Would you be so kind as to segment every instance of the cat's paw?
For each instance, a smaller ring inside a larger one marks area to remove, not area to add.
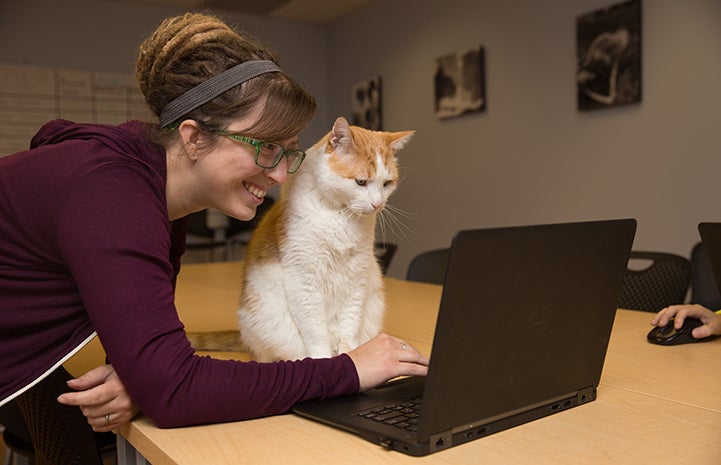
[[[308,350],[306,356],[308,357],[317,359],[318,358],[329,358],[335,356],[332,349],[328,348],[312,348]]]

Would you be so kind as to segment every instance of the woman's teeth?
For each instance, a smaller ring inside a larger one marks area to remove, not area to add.
[[[252,193],[255,196],[262,199],[266,196],[266,191],[261,189],[256,186],[246,183],[244,183],[244,185],[248,191]]]

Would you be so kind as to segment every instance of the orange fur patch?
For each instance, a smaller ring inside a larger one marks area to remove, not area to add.
[[[378,154],[389,171],[395,183],[398,177],[398,171],[394,159],[396,152],[389,147],[392,141],[404,136],[407,133],[392,133],[372,131],[355,126],[350,126],[353,142],[350,154],[336,154],[329,142],[326,146],[326,153],[332,152],[329,159],[329,167],[340,176],[349,179],[371,179],[375,177],[378,169],[377,164]],[[347,160],[348,156],[352,156],[352,160]]]

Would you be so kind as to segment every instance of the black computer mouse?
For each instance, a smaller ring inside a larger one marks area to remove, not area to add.
[[[696,318],[686,317],[681,328],[676,330],[674,326],[674,319],[671,319],[665,327],[658,326],[654,327],[647,335],[647,340],[652,343],[663,345],[676,345],[689,343],[702,342],[711,338],[705,338],[697,339],[692,336],[692,330],[697,327],[704,324]]]

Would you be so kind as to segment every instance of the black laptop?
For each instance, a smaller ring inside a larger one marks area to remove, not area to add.
[[[297,414],[350,431],[384,447],[415,456],[426,455],[584,404],[595,399],[624,276],[636,229],[636,221],[632,219],[471,230],[461,231],[453,238],[435,333],[428,376],[403,378],[358,395],[298,404],[293,409]]]

